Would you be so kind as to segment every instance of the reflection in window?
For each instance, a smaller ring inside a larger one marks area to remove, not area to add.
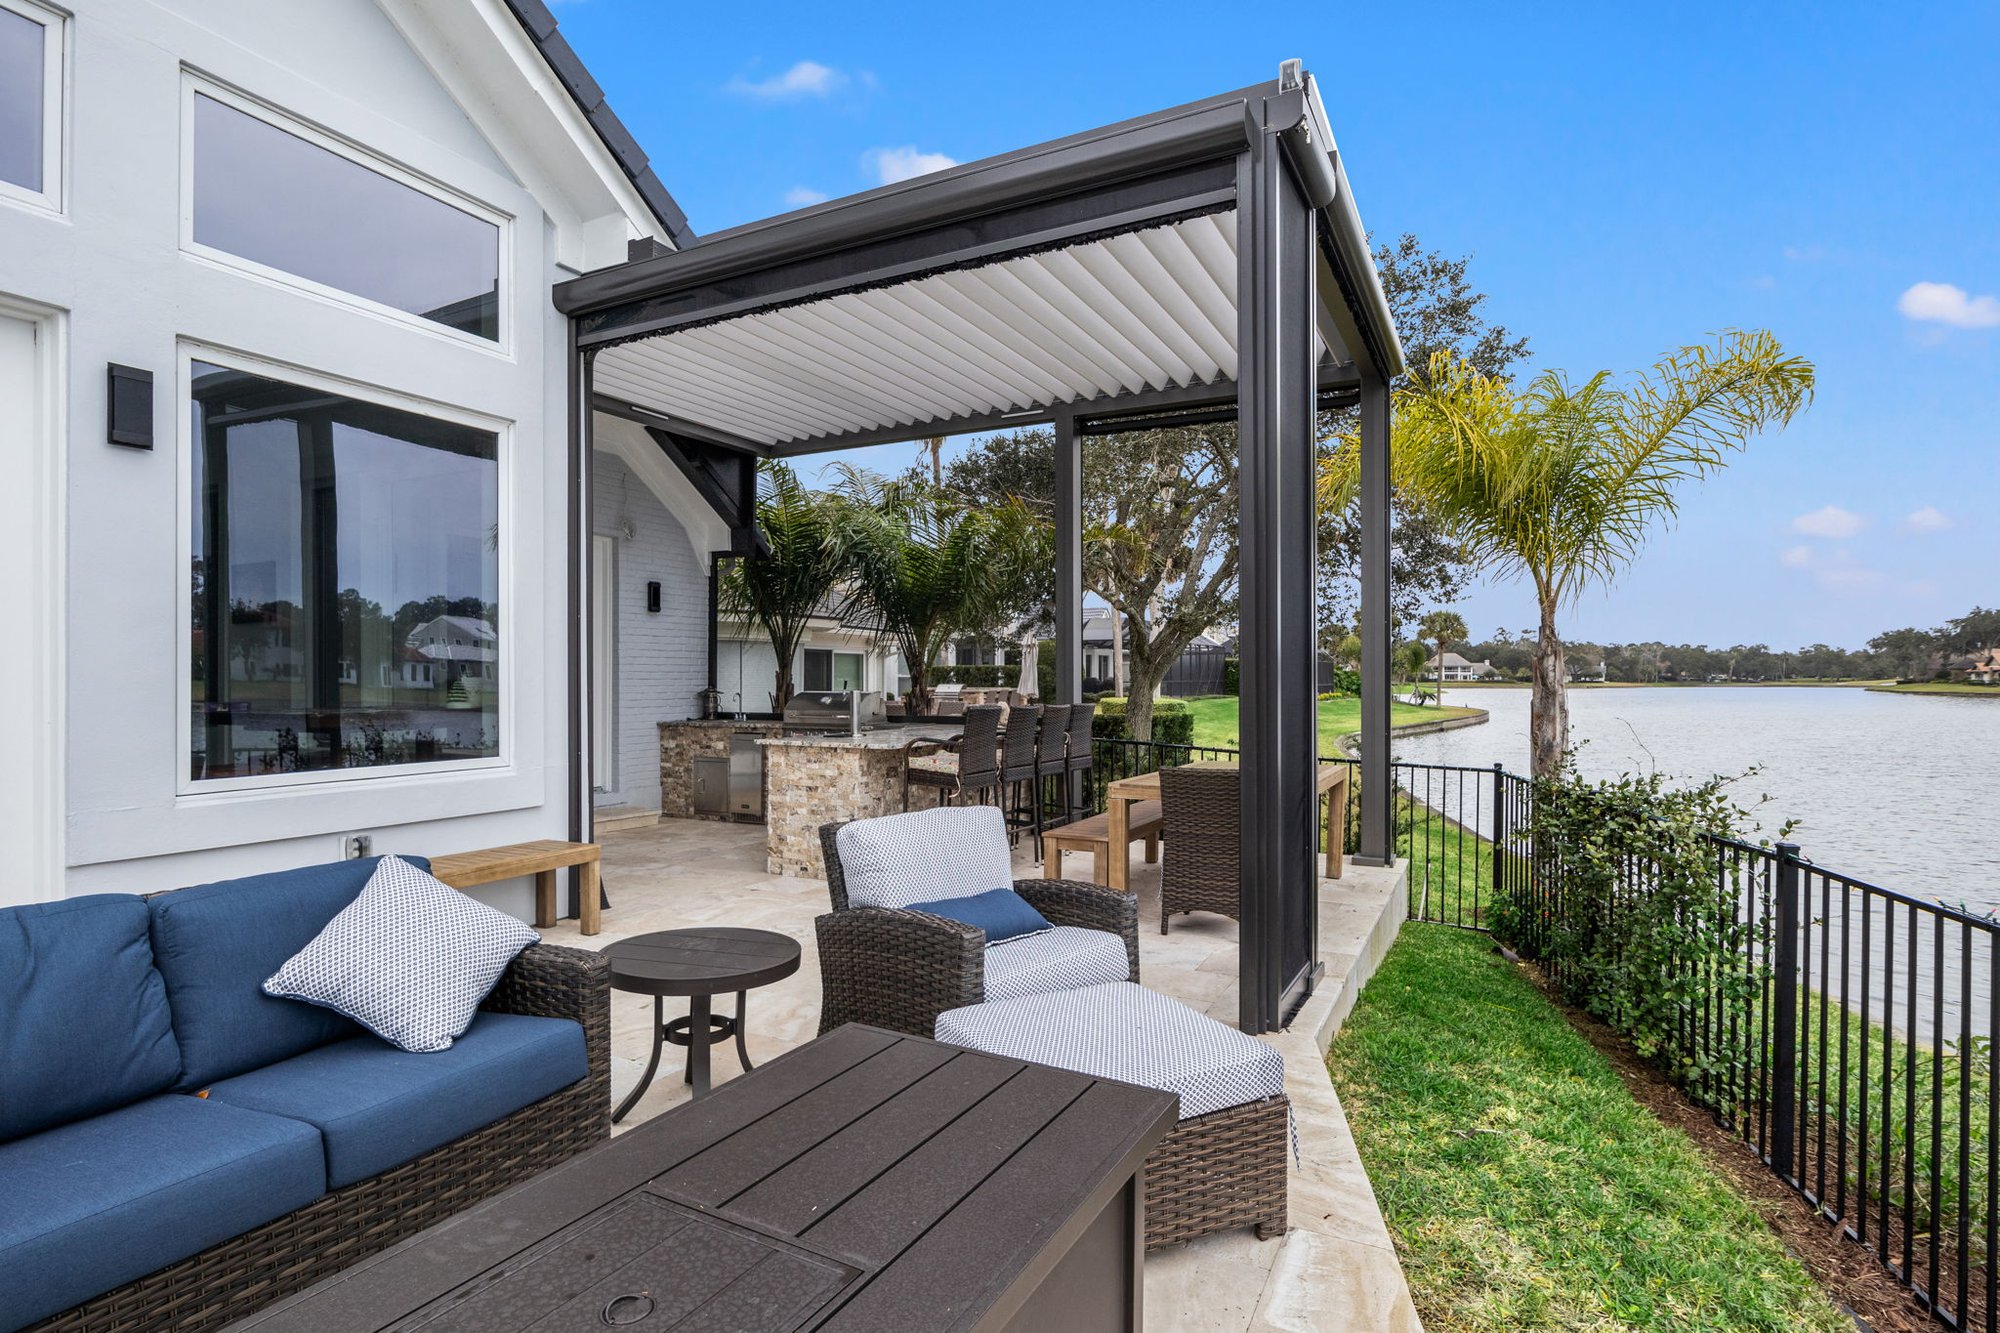
[[[43,188],[44,119],[46,100],[44,81],[46,28],[41,24],[5,8],[0,8],[0,180],[39,193]]]
[[[810,648],[804,650],[803,688],[807,691],[847,691],[862,689],[863,654]]]
[[[484,338],[498,339],[499,229],[495,225],[214,98],[194,96],[194,241]]]
[[[483,758],[499,754],[498,462],[496,434],[198,361],[193,365],[192,776],[196,780]]]

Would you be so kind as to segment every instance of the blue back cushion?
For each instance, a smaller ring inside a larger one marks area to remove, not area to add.
[[[145,902],[133,895],[95,895],[51,903],[0,909],[0,1072],[0,1143],[126,1105],[169,1088],[180,1074],[180,1058],[161,975],[155,970]]]
[[[265,995],[260,986],[360,894],[381,858],[361,858],[188,888],[150,898],[153,953],[165,984],[181,1055],[181,1076],[175,1086],[188,1091],[362,1032],[360,1027],[330,1009]],[[405,855],[400,859],[428,870],[428,860]]]
[[[935,901],[910,904],[906,910],[922,912],[979,927],[984,931],[989,945],[1027,935],[1038,934],[1052,929],[1051,923],[1012,888],[998,888],[978,894]]]

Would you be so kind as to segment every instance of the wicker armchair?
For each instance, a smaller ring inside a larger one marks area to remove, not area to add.
[[[31,1326],[33,1333],[192,1331],[221,1328],[462,1211],[609,1138],[609,971],[605,959],[591,951],[539,943],[517,956],[481,1007],[492,1012],[570,1018],[584,1027],[587,1077],[482,1128],[387,1171],[326,1194],[311,1204]]]
[[[843,823],[829,823],[819,829],[833,911],[815,920],[824,998],[819,1029],[822,1034],[847,1022],[860,1022],[924,1037],[932,1037],[938,1013],[987,1000],[987,942],[979,928],[920,911],[852,905],[837,838]],[[1109,932],[1123,941],[1130,981],[1139,981],[1136,895],[1093,884],[1062,880],[1013,880],[1012,887],[1053,925]]]
[[[1241,920],[1239,778],[1236,772],[1225,769],[1174,766],[1160,770],[1162,810],[1168,841],[1161,872],[1161,934],[1167,934],[1172,913],[1206,911]]]

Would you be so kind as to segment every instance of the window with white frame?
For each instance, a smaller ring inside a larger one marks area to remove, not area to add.
[[[52,204],[58,203],[61,162],[63,48],[64,18],[59,12],[30,0],[0,0],[0,194]]]
[[[192,95],[192,212],[189,239],[196,247],[225,254],[489,341],[500,341],[501,222],[452,201],[388,164],[364,162],[355,152],[302,126],[280,124],[272,113],[217,90],[197,90]]]
[[[500,754],[499,436],[496,431],[197,358],[191,365],[191,494],[190,777],[197,781],[478,760]]]

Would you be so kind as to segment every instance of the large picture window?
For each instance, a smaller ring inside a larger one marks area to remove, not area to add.
[[[198,360],[191,365],[192,471],[191,777],[202,780],[484,759],[500,754],[499,439],[494,432]]]
[[[58,167],[62,20],[56,13],[24,0],[0,0],[0,192],[53,202]]]
[[[492,222],[212,95],[196,92],[193,98],[193,242],[489,340],[499,339],[500,227]]]

